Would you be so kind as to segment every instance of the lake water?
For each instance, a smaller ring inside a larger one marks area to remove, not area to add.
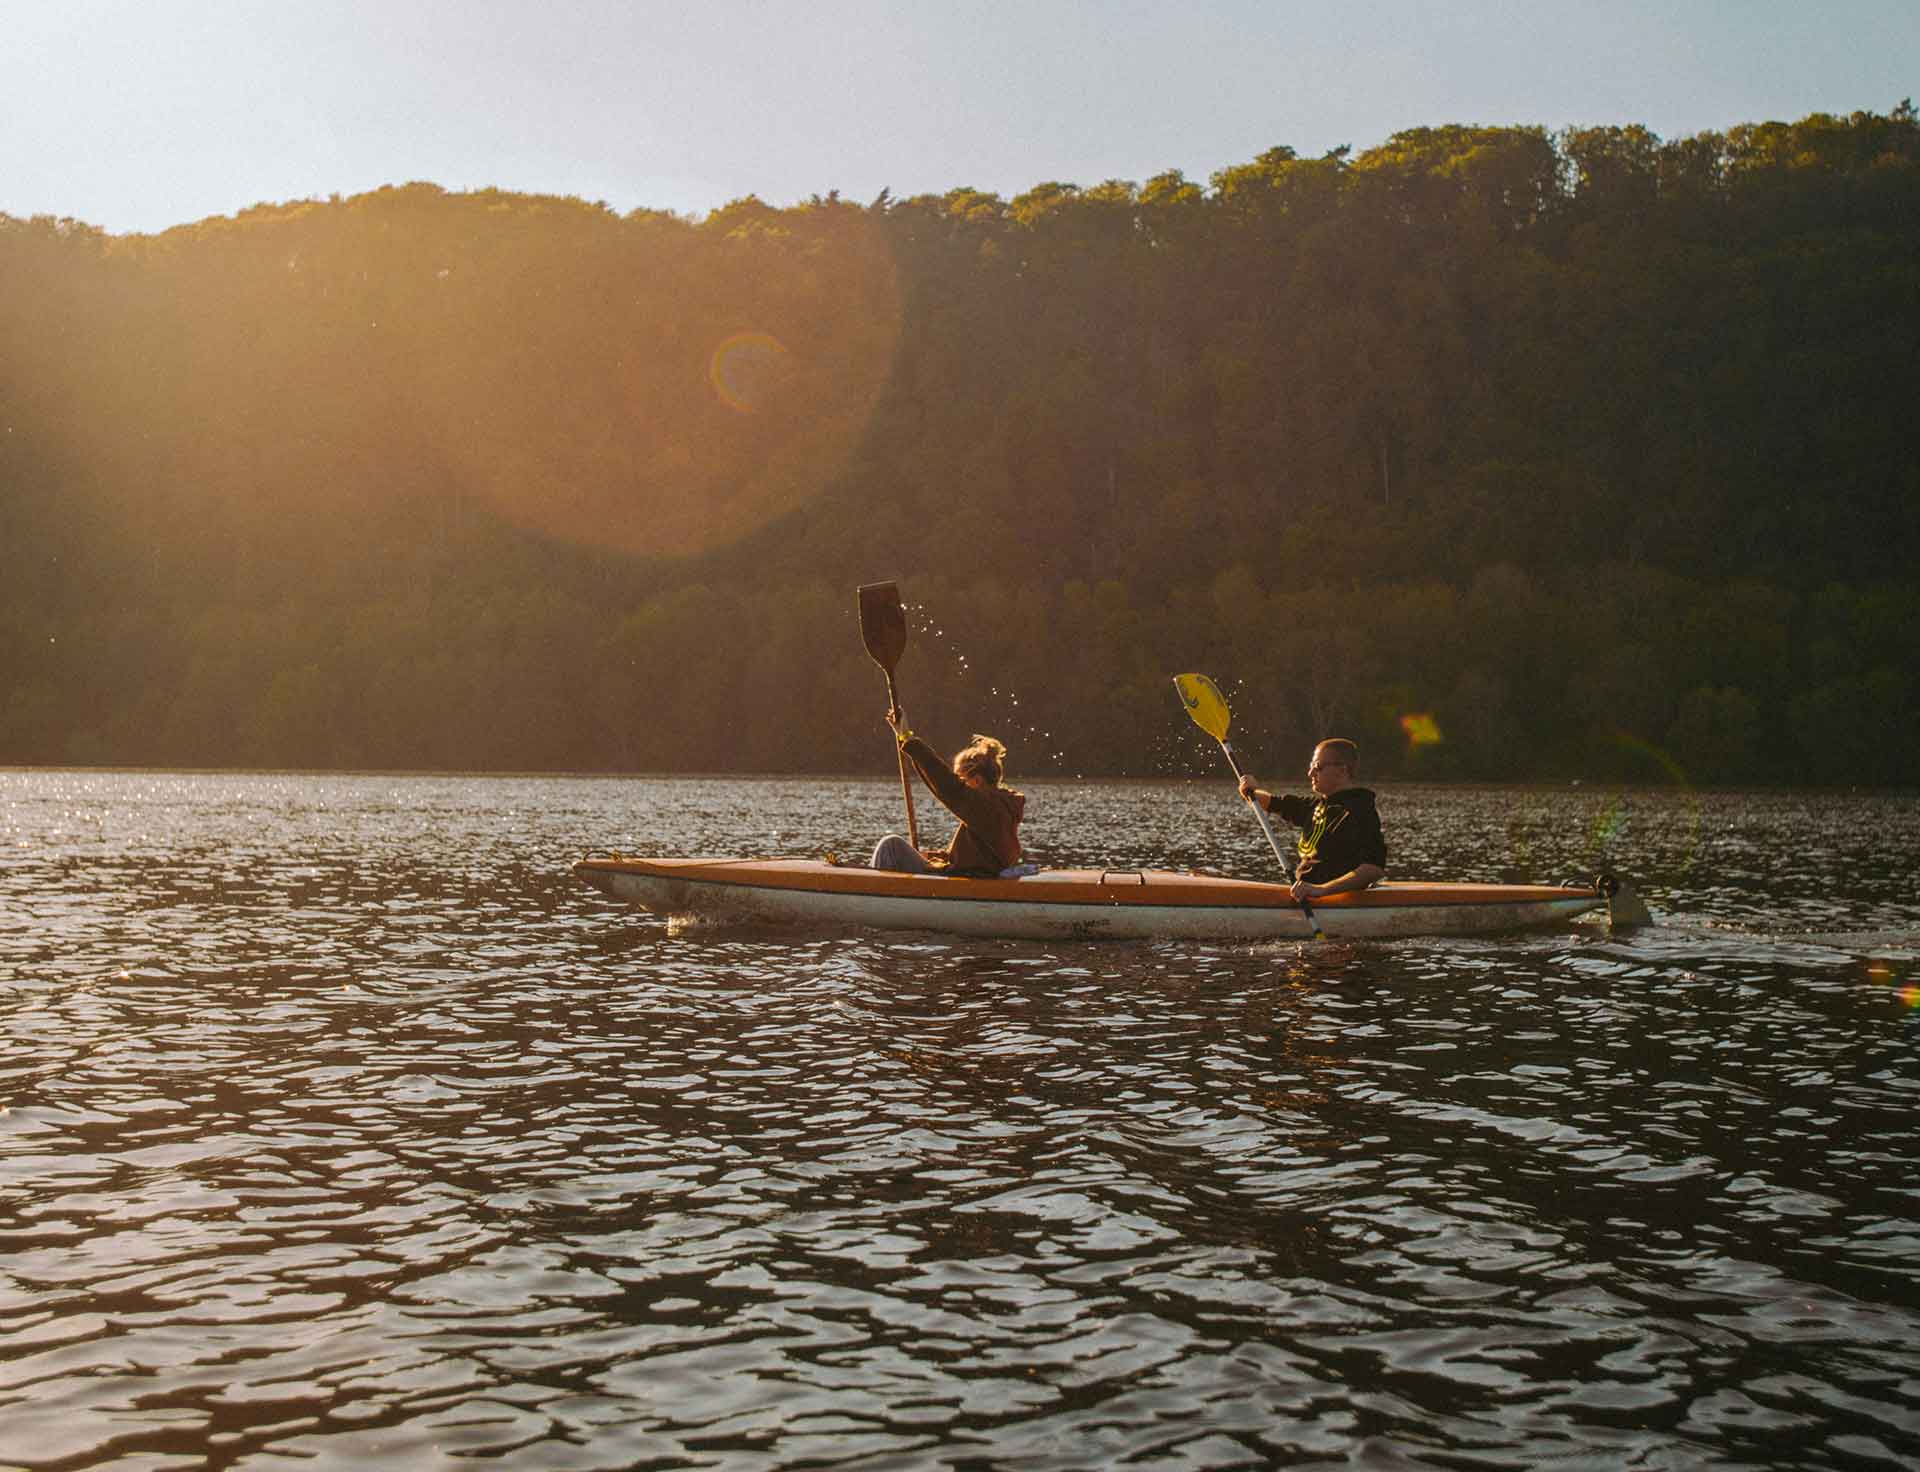
[[[515,1468],[1895,1467],[1920,1460],[1920,805],[1913,796],[1389,787],[1381,796],[1397,877],[1565,880],[1609,866],[1640,881],[1659,924],[1616,940],[1598,922],[1498,939],[1259,945],[964,943],[921,934],[805,934],[665,922],[606,900],[567,873],[579,853],[855,854],[900,820],[888,780],[591,779],[0,772],[0,1464],[41,1468],[454,1466],[492,1459]],[[1224,783],[1034,783],[1028,839],[1050,861],[1272,874],[1260,831]]]

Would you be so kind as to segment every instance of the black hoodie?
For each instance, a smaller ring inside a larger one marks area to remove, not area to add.
[[[1387,854],[1373,790],[1353,786],[1318,799],[1275,794],[1272,811],[1303,831],[1297,845],[1300,854],[1295,877],[1311,883],[1325,883],[1349,873],[1364,862],[1387,868]]]

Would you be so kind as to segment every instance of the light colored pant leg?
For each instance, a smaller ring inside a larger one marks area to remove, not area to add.
[[[871,858],[870,867],[876,870],[910,873],[932,873],[936,870],[906,839],[894,834],[888,834],[878,842]]]

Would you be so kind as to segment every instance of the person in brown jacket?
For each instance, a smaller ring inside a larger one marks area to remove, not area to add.
[[[1024,794],[1001,785],[1007,748],[994,737],[975,734],[971,743],[954,757],[950,770],[933,748],[888,714],[900,746],[932,793],[960,822],[945,849],[920,851],[896,834],[889,834],[875,847],[871,868],[913,873],[939,873],[962,877],[995,877],[1019,864],[1022,850],[1017,831],[1027,802]]]

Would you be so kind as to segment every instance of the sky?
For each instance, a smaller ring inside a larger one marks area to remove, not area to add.
[[[422,179],[455,191],[494,187],[699,215],[750,193],[779,206],[836,190],[856,202],[973,187],[1010,198],[1046,181],[1088,186],[1179,169],[1196,182],[1282,143],[1309,157],[1346,144],[1361,152],[1405,128],[1448,123],[1574,125],[1639,122],[1665,138],[1817,112],[1887,111],[1920,89],[1920,0],[1234,0],[676,0],[0,0],[0,214],[69,216],[115,233],[151,232],[263,203],[346,195]]]

